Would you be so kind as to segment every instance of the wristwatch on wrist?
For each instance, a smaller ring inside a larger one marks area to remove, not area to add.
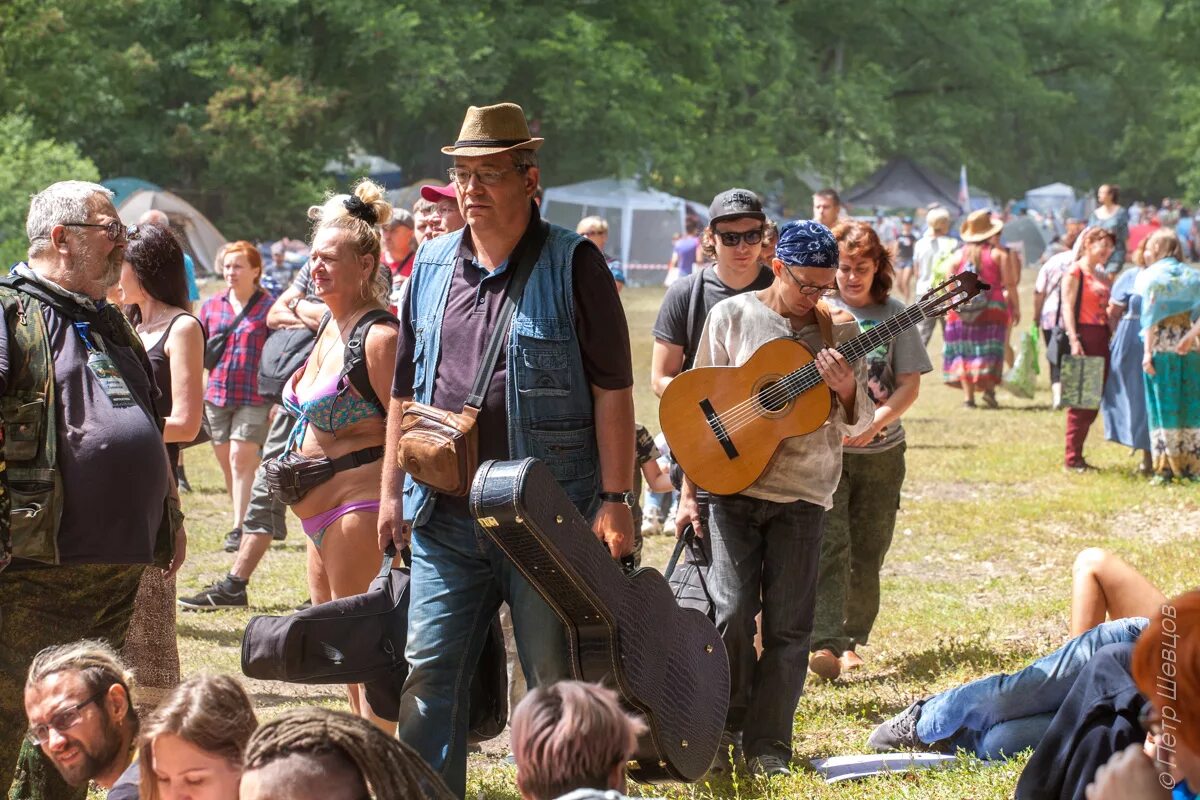
[[[624,492],[600,492],[599,497],[603,502],[618,503],[631,508],[635,505],[636,497],[632,491],[626,491]]]
[[[291,313],[295,313],[297,307],[299,303],[303,300],[303,296],[298,296],[289,301],[286,306]]]

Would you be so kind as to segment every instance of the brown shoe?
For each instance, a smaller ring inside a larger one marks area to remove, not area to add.
[[[809,662],[809,670],[823,679],[832,681],[839,677],[841,670],[841,665],[838,657],[831,649],[825,648],[812,653]]]
[[[843,652],[839,660],[840,666],[842,672],[849,672],[861,668],[864,664],[863,659],[853,650],[848,650]]]

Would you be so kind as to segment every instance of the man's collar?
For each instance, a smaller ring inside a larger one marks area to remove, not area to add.
[[[106,301],[97,301],[85,295],[68,290],[33,269],[25,261],[13,266],[13,272],[37,283],[46,289],[75,303],[86,308],[98,311],[106,305]]]
[[[511,259],[512,254],[518,251],[523,243],[527,241],[532,237],[533,233],[541,223],[540,209],[537,203],[530,199],[530,217],[526,229],[505,262],[498,266],[488,274],[493,274],[501,270]],[[469,224],[462,229],[462,237],[457,257],[464,259],[466,262],[478,265],[473,247],[472,234]]]

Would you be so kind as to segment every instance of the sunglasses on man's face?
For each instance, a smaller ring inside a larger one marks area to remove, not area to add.
[[[727,247],[736,247],[743,241],[749,245],[755,245],[762,242],[764,235],[764,228],[759,228],[743,232],[719,231],[714,231],[715,235],[719,238],[722,244]]]

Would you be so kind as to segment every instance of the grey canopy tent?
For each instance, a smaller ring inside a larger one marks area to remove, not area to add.
[[[843,203],[851,207],[891,209],[914,209],[938,204],[952,211],[963,213],[968,210],[960,208],[957,182],[924,167],[909,158],[894,158],[861,183],[842,194]],[[990,197],[968,186],[971,210],[995,205]]]
[[[597,179],[574,184],[546,189],[541,207],[543,216],[549,221],[573,230],[582,217],[594,215],[604,218],[609,224],[609,251],[624,264],[627,278],[631,283],[646,283],[662,278],[672,251],[672,236],[683,233],[688,209],[687,200],[657,190],[641,188],[636,181],[627,179]]]
[[[1029,208],[1045,215],[1065,216],[1076,203],[1076,194],[1074,188],[1064,183],[1053,183],[1030,190],[1025,193],[1025,200]]]

